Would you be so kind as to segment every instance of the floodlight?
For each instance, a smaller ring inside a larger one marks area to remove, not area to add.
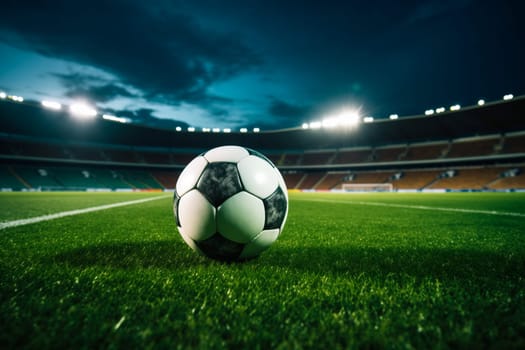
[[[313,122],[312,121],[309,125],[309,128],[313,129],[317,129],[321,128],[322,124],[321,122],[317,121]]]
[[[355,111],[349,110],[344,110],[339,116],[338,118],[340,122],[340,125],[347,126],[354,126],[358,124],[360,120],[359,114]]]
[[[338,120],[335,118],[327,118],[323,120],[321,124],[322,124],[322,127],[327,128],[332,128],[338,126]]]
[[[188,127],[187,130],[189,132],[195,132],[195,127]]]
[[[7,94],[4,92],[0,92],[0,98],[3,99],[7,98]]]
[[[456,105],[452,105],[450,108],[451,111],[456,111],[460,110],[461,106],[458,104],[454,104]]]
[[[391,114],[389,117],[389,119],[394,120],[398,119],[399,115],[398,117],[398,114]]]
[[[374,120],[374,118],[370,116],[366,117],[364,117],[363,121],[366,123],[372,123]]]
[[[93,108],[85,104],[81,103],[77,103],[70,106],[70,112],[75,116],[84,119],[89,119],[93,118],[97,115],[97,111]]]
[[[445,112],[446,108],[445,110],[445,107],[440,107],[435,110],[437,114],[438,113],[441,113]]]
[[[211,130],[215,133],[217,133],[221,131],[221,129],[219,128],[214,128]]]
[[[179,132],[183,129],[179,126],[178,126],[174,129],[178,132]]]
[[[309,127],[308,123],[303,123],[302,126],[303,129],[308,129]]]
[[[209,132],[212,130],[209,128],[202,128],[202,132]]]
[[[246,128],[241,128],[240,131],[242,133],[247,133],[248,129]]]
[[[260,128],[256,128],[258,127],[254,128],[253,127],[253,132],[256,133],[260,132]]]
[[[62,106],[60,103],[53,101],[44,100],[40,103],[46,108],[47,108],[55,110],[61,110]]]
[[[104,114],[102,117],[103,119],[116,122],[122,123],[126,123],[130,122],[130,119],[121,117],[119,117],[111,115]]]
[[[7,98],[12,100],[16,102],[22,102],[24,101],[23,97],[14,95],[7,95]]]
[[[485,102],[483,99],[479,99],[481,100],[478,100],[477,104],[480,106],[482,106],[486,103]]]
[[[224,128],[223,131],[225,133],[231,133],[231,129],[229,128]]]
[[[503,96],[503,100],[510,100],[514,98],[513,94],[507,94]]]

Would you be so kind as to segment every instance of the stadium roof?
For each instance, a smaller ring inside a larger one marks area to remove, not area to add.
[[[0,101],[0,130],[2,137],[19,136],[60,140],[65,143],[84,142],[93,142],[137,146],[205,149],[226,144],[233,144],[260,149],[325,149],[409,143],[452,139],[456,138],[513,132],[525,130],[525,97],[517,97],[512,99],[489,104],[426,116],[406,117],[393,120],[388,119],[361,124],[354,128],[318,129],[314,130],[301,128],[258,133],[218,132],[194,132],[159,129],[117,122],[101,118],[91,118],[87,120],[72,118],[69,111],[43,108],[40,103],[28,101],[22,103],[5,99]]]

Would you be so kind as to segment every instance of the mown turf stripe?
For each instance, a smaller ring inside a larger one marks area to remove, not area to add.
[[[0,224],[0,230],[15,227],[46,221],[52,220],[64,217],[76,215],[119,207],[143,203],[155,200],[167,198],[167,196],[159,196],[155,197],[152,197],[129,201],[121,202],[110,204],[80,209],[61,212],[35,217],[10,221],[2,222]]]
[[[504,216],[521,217],[525,217],[525,213],[508,212],[489,210],[466,209],[460,208],[450,208],[438,207],[419,205],[410,205],[390,203],[378,202],[356,201],[331,200],[327,199],[299,198],[295,200],[317,202],[336,203],[357,205],[378,206],[396,208],[411,209],[422,210],[437,211],[452,212],[461,213],[480,214],[489,215]]]

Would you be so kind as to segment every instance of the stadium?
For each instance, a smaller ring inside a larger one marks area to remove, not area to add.
[[[70,115],[70,111],[47,108],[37,101],[19,103],[6,96],[1,104],[2,128],[2,159],[1,188],[5,190],[28,191],[173,190],[179,173],[191,159],[210,148],[225,145],[239,145],[259,150],[268,156],[284,175],[288,188],[294,190],[335,191],[357,191],[371,189],[387,191],[525,191],[525,123],[522,117],[525,110],[525,98],[518,97],[441,113],[430,110],[423,115],[389,119],[367,120],[357,126],[340,128],[313,122],[296,128],[268,131],[205,129],[173,130],[157,129],[126,123],[117,117],[105,115],[85,120]]]
[[[520,348],[525,345],[524,242],[523,234],[525,175],[525,97],[512,97],[462,108],[431,110],[422,115],[361,121],[343,128],[319,121],[284,130],[158,129],[128,123],[111,115],[75,115],[65,106],[21,99],[4,93],[0,101],[2,217],[1,230],[1,344],[3,348],[129,348],[478,348]],[[177,231],[172,212],[174,188],[179,174],[191,159],[211,148],[223,145],[239,145],[260,151],[273,161],[283,174],[290,196],[290,214],[283,233],[273,247],[256,259],[241,263],[221,263],[198,255],[186,246]]]

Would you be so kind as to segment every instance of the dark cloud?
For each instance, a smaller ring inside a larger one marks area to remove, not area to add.
[[[276,98],[273,98],[268,109],[268,113],[272,115],[281,119],[288,119],[299,120],[309,115],[311,111],[311,107],[295,105]]]
[[[378,118],[394,113],[405,115],[420,113],[427,109],[459,103],[466,106],[482,98],[496,100],[506,93],[523,94],[525,90],[524,49],[525,25],[521,15],[525,10],[523,0],[442,0],[370,1],[257,0],[235,1],[197,0],[193,1],[161,0],[150,2],[136,0],[25,2],[3,1],[0,10],[0,42],[70,62],[101,70],[110,74],[85,76],[83,69],[59,76],[69,96],[86,94],[102,102],[121,97],[177,106],[183,104],[203,115],[203,110],[223,124],[281,127],[296,126],[305,120],[321,118],[325,111],[341,105],[354,104],[368,114]],[[163,117],[152,111],[150,117]]]
[[[151,127],[171,129],[175,129],[177,127],[181,127],[185,128],[189,126],[186,122],[170,119],[162,119],[157,117],[155,109],[145,108],[142,108],[134,110],[113,110],[109,109],[107,112],[126,118],[130,119],[133,123],[138,124],[145,125]]]
[[[216,29],[210,30],[202,27],[196,18],[183,14],[170,2],[156,2],[154,6],[147,2],[117,1],[70,1],[36,2],[22,6],[16,1],[3,2],[0,14],[0,40],[15,46],[34,50],[45,56],[61,58],[101,69],[114,75],[123,83],[141,90],[148,99],[175,104],[181,102],[213,102],[218,96],[210,96],[206,90],[214,82],[226,79],[256,66],[259,62],[258,56],[238,40],[233,33],[224,33]]]
[[[66,96],[74,98],[81,97],[90,99],[90,100],[102,103],[114,100],[119,97],[129,97],[127,98],[139,97],[138,95],[133,93],[117,82],[112,81],[96,76],[77,73],[72,73],[68,74],[62,73],[54,73],[53,75],[59,79],[62,84],[66,89]]]
[[[132,110],[124,110],[116,111],[114,110],[110,111],[122,117],[126,117],[136,121],[141,120],[145,120],[153,118],[156,118],[155,114],[156,110],[149,108],[140,108],[142,109]]]

